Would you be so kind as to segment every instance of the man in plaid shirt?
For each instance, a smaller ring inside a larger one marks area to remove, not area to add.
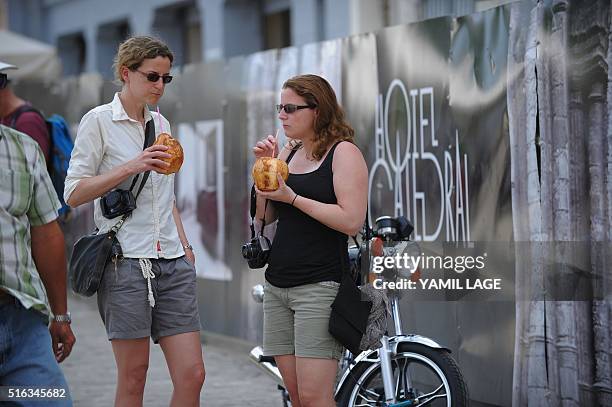
[[[61,206],[47,172],[43,154],[36,141],[24,134],[0,124],[0,386],[23,386],[36,389],[65,389],[65,398],[36,402],[37,406],[50,405],[57,406],[72,405],[66,381],[58,365],[70,354],[75,339],[70,326],[70,315],[67,311],[65,248],[63,234],[56,220]],[[0,85],[2,85],[2,73],[0,69]]]

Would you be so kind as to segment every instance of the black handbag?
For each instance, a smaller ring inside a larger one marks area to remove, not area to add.
[[[372,302],[363,300],[361,292],[348,272],[342,272],[342,278],[337,296],[331,306],[331,312],[329,324],[329,332],[334,338],[355,355],[361,353],[360,344],[363,336],[364,336],[368,319],[372,306]]]
[[[111,257],[113,246],[118,246],[119,244],[116,238],[116,231],[112,230],[106,233],[86,235],[82,237],[75,243],[71,257],[69,273],[71,286],[73,291],[78,294],[89,297],[96,293],[101,282],[106,264]]]
[[[121,255],[121,248],[116,236],[118,231],[131,213],[126,213],[108,232],[100,234],[94,233],[80,238],[74,245],[69,266],[69,278],[72,290],[76,293],[88,297],[96,293],[101,283],[106,265],[112,256],[116,257]],[[153,143],[155,136],[155,128],[152,118],[146,125],[146,135],[143,150]],[[136,200],[143,188],[148,178],[150,171],[144,172],[144,174],[135,198]],[[130,190],[133,188],[140,174],[138,174],[133,181]]]
[[[362,294],[358,287],[356,280],[360,279],[358,273],[354,278],[347,263],[343,268],[341,281],[337,295],[331,306],[331,313],[328,328],[329,333],[339,342],[352,353],[355,355],[361,353],[360,344],[365,333],[369,315],[372,307],[372,302],[363,299]],[[340,249],[346,252],[347,248],[342,243]],[[343,252],[342,258],[343,264],[347,261]]]

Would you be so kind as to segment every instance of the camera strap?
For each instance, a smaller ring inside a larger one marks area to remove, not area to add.
[[[255,233],[254,222],[256,211],[256,198],[255,185],[253,184],[251,189],[250,196],[250,211],[251,221],[250,225],[251,235],[251,239],[255,237]],[[264,217],[265,219],[265,214]]]
[[[150,119],[146,124],[145,131],[145,138],[143,148],[143,150],[147,148],[154,143],[155,135],[155,131],[154,120]],[[137,192],[134,196],[134,198],[136,201],[148,179],[150,172],[150,170],[143,173],[143,177]],[[114,225],[111,229],[115,234],[121,227],[125,221],[132,213],[129,213],[122,216],[118,223]],[[134,177],[129,190],[132,191],[137,181],[141,174],[141,172]]]
[[[255,186],[253,183],[251,190],[250,209],[251,221],[250,225],[251,235],[251,240],[256,236],[254,224],[255,223],[256,207],[256,195]],[[264,215],[262,219],[262,226],[260,231],[260,235],[263,235],[263,230],[265,226],[265,213],[267,209],[268,201],[267,198],[264,207]]]
[[[251,222],[250,226],[251,234],[251,239],[255,237],[255,231],[254,224],[256,213],[256,196],[255,185],[253,184],[251,189],[250,200],[250,210]],[[301,146],[301,144],[293,147],[290,153],[285,162],[288,164],[291,160],[297,151]],[[268,201],[267,198],[264,207],[264,215],[262,219],[262,226],[260,231],[260,235],[263,235],[263,231],[265,226],[265,214],[267,209]]]
[[[150,119],[146,124],[145,133],[145,138],[144,142],[143,149],[144,150],[153,144],[155,137],[155,131],[154,120]],[[136,200],[142,190],[149,176],[150,172],[151,171],[147,171],[143,174],[143,178],[138,190],[135,196]],[[130,191],[132,191],[138,179],[141,174],[139,172],[133,180],[130,187]]]

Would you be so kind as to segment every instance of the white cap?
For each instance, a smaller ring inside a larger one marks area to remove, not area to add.
[[[0,72],[5,71],[3,70],[14,69],[18,69],[16,66],[0,61]]]

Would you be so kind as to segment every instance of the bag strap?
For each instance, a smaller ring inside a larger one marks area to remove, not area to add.
[[[155,131],[154,120],[150,119],[146,124],[144,145],[143,146],[143,150],[149,147],[153,142],[155,138]],[[148,179],[151,170],[144,172],[143,177],[137,192],[135,195],[135,201],[136,201]],[[111,229],[111,233],[116,234],[122,226],[125,221],[131,214],[131,213],[122,216],[118,223],[114,225]],[[130,191],[132,191],[140,174],[139,172],[134,178],[130,187]]]
[[[253,184],[251,189],[250,198],[250,210],[251,222],[250,226],[251,234],[251,238],[252,240],[255,236],[254,222],[256,213],[256,198],[255,185]],[[291,149],[290,153],[285,162],[288,164],[291,160],[297,151],[300,147],[299,145]],[[260,234],[263,234],[263,230],[265,226],[265,213],[267,209],[268,200],[266,200],[264,207],[264,216],[262,220],[262,226]]]
[[[372,231],[370,227],[369,220],[369,206],[366,206],[365,230],[364,238],[367,242],[365,246],[365,252],[364,256],[365,256],[368,273],[365,273],[365,275],[362,275],[362,270],[359,271],[360,275],[362,278],[362,282],[367,283],[368,281],[368,275],[370,267],[370,241],[372,237]],[[363,265],[361,268],[363,269]],[[363,264],[365,263],[360,263]]]
[[[290,153],[288,157],[287,158],[286,163],[289,164],[289,163],[299,148],[300,148],[299,145],[298,146],[293,148]]]
[[[369,242],[371,238],[371,230],[369,224],[369,208],[367,205],[366,210],[366,216],[364,222],[365,233],[364,234],[364,241]],[[354,278],[356,284],[358,285],[364,282],[360,277],[365,277],[362,274],[362,270],[359,270],[358,274]],[[367,242],[365,246],[365,251],[364,255],[368,262],[370,257],[370,246]],[[358,248],[360,247],[359,243],[357,239],[357,235],[351,236],[355,244]],[[343,264],[344,267],[350,272],[350,265]],[[343,253],[341,251],[341,257],[344,263],[345,258]],[[363,258],[361,261],[363,262]]]

